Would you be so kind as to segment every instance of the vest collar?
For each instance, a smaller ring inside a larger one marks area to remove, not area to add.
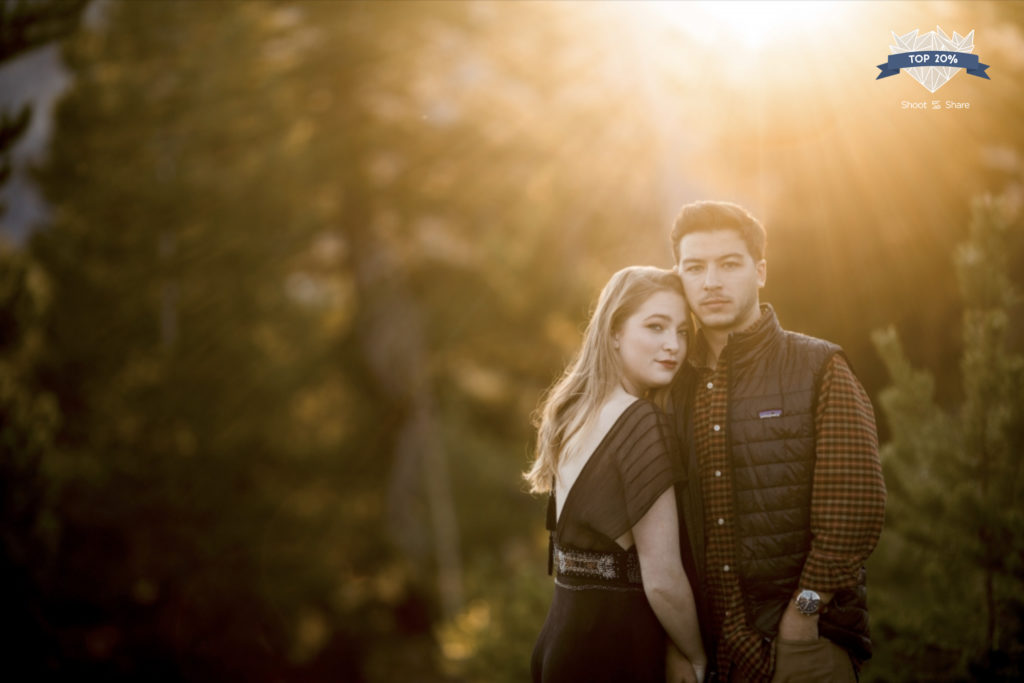
[[[783,332],[773,308],[768,302],[760,304],[761,314],[757,321],[743,331],[731,333],[725,346],[722,351],[722,356],[731,359],[742,359],[757,353],[758,349],[767,349],[773,341],[781,337]],[[702,329],[698,330],[693,350],[689,357],[690,364],[696,368],[710,368],[710,347]]]
[[[729,354],[730,359],[741,359],[749,357],[757,353],[759,349],[767,349],[772,343],[784,334],[771,304],[761,304],[761,315],[753,325],[745,330],[731,334],[722,353]]]

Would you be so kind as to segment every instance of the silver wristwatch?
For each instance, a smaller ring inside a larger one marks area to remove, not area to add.
[[[796,595],[795,602],[797,609],[802,615],[811,616],[818,614],[821,606],[821,599],[819,594],[813,590],[803,589]]]

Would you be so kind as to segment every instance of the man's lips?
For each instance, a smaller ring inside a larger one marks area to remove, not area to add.
[[[706,306],[722,305],[729,303],[729,299],[718,298],[713,299],[708,299],[701,301],[701,305]]]

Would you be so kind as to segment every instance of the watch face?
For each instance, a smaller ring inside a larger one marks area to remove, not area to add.
[[[798,595],[796,599],[796,605],[798,610],[805,615],[813,615],[818,613],[820,605],[820,597],[815,591],[809,590],[803,590]]]

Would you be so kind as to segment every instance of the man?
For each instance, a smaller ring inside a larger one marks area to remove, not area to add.
[[[683,508],[697,565],[702,568],[709,656],[717,659],[717,675],[721,682],[855,681],[861,663],[870,656],[864,563],[876,545],[883,524],[885,495],[872,405],[840,347],[829,342],[781,329],[772,306],[759,302],[759,291],[766,282],[765,230],[755,217],[736,204],[705,201],[684,206],[670,234],[677,266],[699,330],[673,394],[678,427],[689,448],[690,498]]]

